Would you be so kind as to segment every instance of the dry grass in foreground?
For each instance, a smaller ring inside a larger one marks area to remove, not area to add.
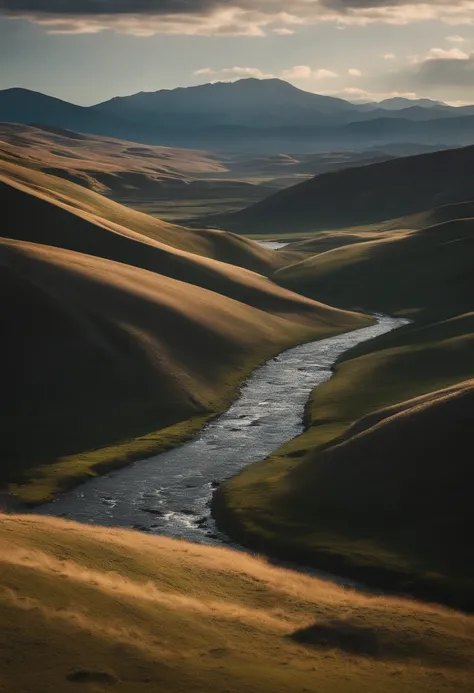
[[[0,608],[1,612],[0,647],[0,690],[10,693],[67,693],[71,691],[150,691],[219,693],[308,691],[332,693],[473,691],[474,618],[438,607],[384,597],[369,597],[311,577],[274,567],[245,554],[143,535],[129,531],[87,527],[57,519],[28,516],[0,516]]]

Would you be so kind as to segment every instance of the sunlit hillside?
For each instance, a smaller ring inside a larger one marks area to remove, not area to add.
[[[153,690],[174,693],[302,693],[322,690],[326,693],[401,693],[470,692],[473,684],[474,620],[443,608],[383,597],[368,597],[305,575],[282,570],[244,554],[147,536],[129,531],[94,528],[54,519],[2,516],[0,522],[1,619],[0,658],[4,689],[12,693],[68,693],[80,690],[131,693]]]

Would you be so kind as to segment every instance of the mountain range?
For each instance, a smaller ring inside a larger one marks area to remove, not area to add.
[[[459,145],[474,143],[474,106],[454,107],[426,99],[412,101],[401,98],[389,99],[380,103],[354,104],[339,98],[306,92],[278,79],[257,80],[252,78],[230,83],[222,82],[191,87],[140,93],[112,99],[89,107],[79,106],[40,93],[18,88],[0,91],[0,121],[48,125],[93,134],[116,137],[145,143],[207,148],[225,151],[297,151],[310,149],[317,151],[340,146],[362,148],[386,142],[414,142],[428,144],[441,143]]]

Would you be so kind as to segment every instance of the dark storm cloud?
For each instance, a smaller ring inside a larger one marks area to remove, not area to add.
[[[128,14],[195,14],[208,11],[220,6],[224,6],[232,4],[226,0],[0,0],[0,11],[12,14],[43,14],[61,16],[78,16]]]
[[[225,35],[248,35],[261,36],[290,27],[292,32],[299,25],[333,22],[348,25],[364,25],[377,22],[402,25],[417,21],[440,20],[453,24],[474,24],[474,0],[366,0],[275,0],[0,0],[0,15],[26,19],[46,25],[51,32],[95,32],[114,27],[117,31],[147,35],[158,33]]]
[[[412,84],[422,87],[435,86],[461,86],[472,87],[474,84],[474,54],[465,59],[434,59],[423,62],[410,76]]]
[[[198,14],[220,8],[233,7],[263,12],[272,11],[304,13],[305,6],[308,14],[313,14],[317,7],[324,8],[343,13],[348,10],[358,10],[391,8],[427,4],[443,6],[449,5],[462,7],[468,4],[465,0],[454,0],[450,2],[443,0],[433,0],[429,3],[424,0],[322,0],[285,2],[284,0],[0,0],[0,10],[6,13],[15,14],[25,13],[64,16],[122,14]]]

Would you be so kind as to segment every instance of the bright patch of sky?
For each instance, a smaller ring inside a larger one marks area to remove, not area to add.
[[[456,103],[474,103],[474,1],[464,0],[423,2],[419,0],[298,0],[286,4],[280,0],[180,0],[178,9],[177,0],[135,0],[132,14],[126,0],[75,0],[66,4],[56,0],[3,0],[0,4],[0,89],[18,86],[44,92],[75,103],[88,105],[119,95],[247,77],[267,78],[273,76],[284,79],[305,90],[336,95],[351,100],[378,100],[395,95],[438,99]]]

